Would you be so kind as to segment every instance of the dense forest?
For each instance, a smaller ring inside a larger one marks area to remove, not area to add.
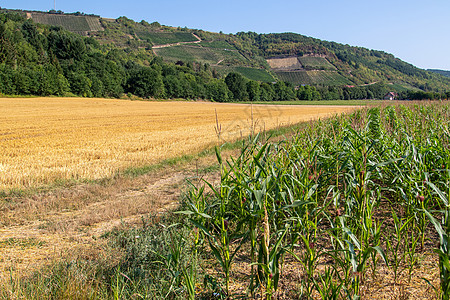
[[[250,80],[235,72],[220,74],[208,64],[187,61],[167,62],[144,47],[118,46],[113,43],[102,43],[94,37],[84,37],[64,30],[60,27],[37,24],[16,13],[0,13],[0,93],[6,95],[35,95],[46,96],[50,95],[67,96],[75,95],[86,97],[117,97],[166,98],[205,99],[222,102],[235,101],[253,101],[355,99],[380,99],[388,92],[393,90],[393,86],[385,82],[362,86],[295,86],[290,83],[279,81],[271,83]],[[289,41],[294,52],[312,51],[336,57],[334,64],[345,63],[364,64],[357,56],[334,43],[326,44],[335,49],[333,53],[314,39],[307,50],[302,44],[302,40],[297,40],[299,35],[259,35],[251,33],[239,33],[227,39],[247,55],[272,55],[286,53],[285,44]],[[371,57],[376,57],[385,65],[424,80],[428,79],[430,73],[416,68],[405,63],[401,64],[393,57],[386,60],[375,52],[365,49]],[[449,94],[441,89],[432,90],[424,84],[423,89],[398,90],[399,98],[408,99],[431,99],[448,98]],[[123,17],[118,23],[129,23],[130,29],[136,23]],[[205,32],[197,32],[201,37],[205,36]]]

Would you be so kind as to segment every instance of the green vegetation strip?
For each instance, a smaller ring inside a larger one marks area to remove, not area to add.
[[[325,100],[321,101],[315,100],[311,101],[299,100],[295,100],[293,101],[258,101],[254,102],[250,101],[244,102],[241,103],[251,104],[249,103],[255,104],[278,105],[341,105],[358,106],[377,105],[385,102],[381,100]]]
[[[39,240],[35,238],[9,238],[5,240],[0,240],[0,248],[7,247],[18,247],[22,248],[41,247],[47,244],[45,243],[47,242]]]

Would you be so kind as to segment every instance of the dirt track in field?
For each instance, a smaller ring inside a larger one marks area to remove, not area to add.
[[[150,215],[161,214],[174,209],[178,205],[180,197],[186,186],[187,180],[195,181],[201,178],[206,178],[213,183],[217,178],[215,174],[199,174],[197,169],[209,166],[215,162],[213,156],[208,156],[191,163],[183,163],[157,171],[135,178],[127,178],[119,177],[106,184],[82,184],[66,188],[55,189],[51,191],[23,197],[15,197],[10,199],[15,205],[2,205],[1,211],[3,224],[0,228],[0,286],[2,281],[8,279],[11,271],[15,274],[24,275],[28,274],[47,264],[66,256],[83,257],[95,257],[101,254],[104,249],[104,240],[100,236],[116,227],[127,227],[142,225],[142,219]]]

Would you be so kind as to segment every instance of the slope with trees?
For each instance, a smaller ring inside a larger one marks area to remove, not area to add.
[[[101,20],[105,30],[86,37],[75,34],[56,26],[37,24],[18,13],[1,12],[0,20],[0,93],[10,95],[75,95],[87,97],[120,97],[125,94],[146,98],[170,98],[203,99],[218,101],[256,101],[346,99],[381,99],[388,91],[397,91],[400,97],[406,99],[447,98],[450,79],[415,67],[400,60],[387,53],[322,41],[295,34],[271,34],[239,33],[235,35],[228,35],[184,28],[174,28],[144,21],[137,23],[125,17],[114,20]],[[190,60],[165,60],[164,56],[156,56],[152,50],[152,37],[160,33],[169,38],[194,34],[203,41],[194,45],[212,50],[228,51],[239,54],[240,61],[226,60],[225,66]],[[304,87],[301,81],[293,82],[272,72],[265,58],[286,55],[309,56],[310,65],[325,66],[325,61],[328,70],[307,70],[311,87]],[[139,39],[143,32],[150,32],[147,40]],[[175,34],[182,32],[186,35]]]

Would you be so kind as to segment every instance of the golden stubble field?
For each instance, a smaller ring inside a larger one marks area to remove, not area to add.
[[[67,98],[0,98],[0,189],[25,188],[47,184],[62,179],[96,179],[110,176],[126,168],[156,163],[164,159],[197,152],[220,142],[233,140],[247,135],[253,130],[257,132],[354,110],[356,107],[340,106],[281,106],[234,104],[223,104],[200,102],[151,102],[103,99]],[[220,129],[220,139],[216,130]]]

